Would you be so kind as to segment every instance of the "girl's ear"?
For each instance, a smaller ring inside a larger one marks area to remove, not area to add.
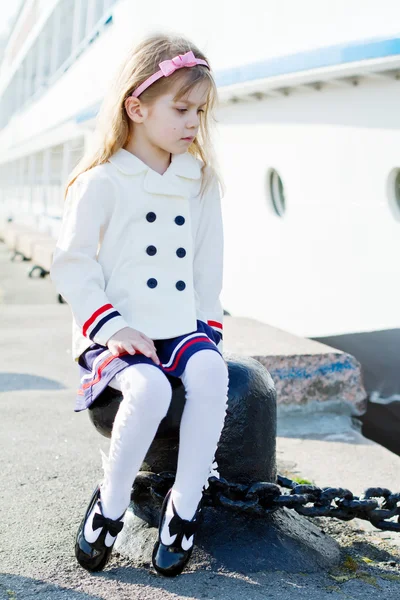
[[[132,96],[129,96],[125,101],[124,105],[129,118],[133,121],[137,123],[142,123],[145,118],[145,111],[142,106],[139,99]]]

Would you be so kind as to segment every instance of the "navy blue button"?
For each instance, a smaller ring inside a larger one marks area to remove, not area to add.
[[[158,284],[157,280],[153,278],[150,278],[147,282],[148,287],[153,288],[155,288]]]
[[[176,287],[179,291],[183,291],[185,289],[186,285],[184,281],[179,281],[176,283]]]
[[[151,245],[147,247],[146,251],[148,255],[153,256],[157,253],[157,248],[154,246]]]
[[[186,253],[186,250],[183,248],[178,248],[176,252],[177,256],[181,258],[185,257]]]
[[[156,214],[153,212],[149,212],[146,216],[147,221],[150,222],[154,222],[156,219]]]
[[[177,216],[175,219],[175,223],[178,225],[183,225],[185,222],[185,218],[182,216]]]

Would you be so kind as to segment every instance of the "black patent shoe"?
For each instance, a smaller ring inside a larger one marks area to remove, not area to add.
[[[177,513],[174,505],[172,501],[173,517],[168,526],[169,531],[171,536],[177,534],[176,538],[172,544],[168,545],[163,544],[161,540],[161,533],[165,520],[165,515],[168,502],[172,488],[171,488],[166,495],[161,509],[158,539],[154,547],[152,555],[152,563],[157,572],[165,576],[173,577],[181,573],[189,560],[193,550],[196,533],[200,524],[203,519],[202,508],[202,498],[200,501],[194,516],[191,521],[182,519]],[[183,549],[181,544],[184,534],[188,540],[194,534],[193,542],[191,546],[187,551]]]
[[[110,558],[115,541],[111,546],[106,546],[105,541],[108,532],[115,538],[122,529],[124,524],[121,520],[126,511],[118,519],[114,520],[104,517],[101,504],[100,495],[100,485],[97,485],[94,491],[83,519],[79,527],[76,538],[75,547],[75,555],[80,565],[87,570],[92,571],[101,571],[105,566]],[[84,536],[84,529],[86,521],[97,501],[102,514],[95,513],[93,520],[93,530],[102,527],[99,537],[93,542],[89,543]]]

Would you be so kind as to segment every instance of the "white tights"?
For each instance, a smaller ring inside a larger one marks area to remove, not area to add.
[[[102,451],[104,476],[101,488],[101,499],[104,516],[113,519],[119,518],[129,505],[133,483],[160,423],[168,411],[172,396],[172,389],[167,377],[157,368],[148,364],[129,365],[109,382],[109,386],[121,391],[123,397],[114,421],[108,458]],[[184,519],[192,519],[209,476],[226,415],[228,386],[228,369],[222,357],[213,350],[201,350],[189,358],[181,378],[185,388],[186,400],[180,427],[177,470],[171,498],[180,517]],[[92,531],[91,519],[87,519],[84,536],[92,543],[97,538],[101,530]],[[168,517],[163,531],[164,543],[172,543],[176,536],[170,538],[167,528]],[[114,540],[108,532],[105,544],[110,545]],[[173,515],[170,501],[167,510],[167,517]],[[184,538],[189,548],[191,543]]]

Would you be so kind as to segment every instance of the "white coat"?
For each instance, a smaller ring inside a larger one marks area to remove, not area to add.
[[[141,331],[153,340],[176,337],[196,330],[198,318],[222,333],[223,312],[220,300],[223,271],[223,231],[219,185],[215,175],[210,187],[201,198],[197,195],[200,189],[202,162],[189,153],[173,154],[167,170],[162,176],[126,149],[119,149],[107,162],[79,175],[68,191],[61,228],[53,258],[50,276],[58,292],[70,306],[73,318],[72,357],[76,362],[81,353],[94,342],[103,346],[119,330],[128,326]]]

